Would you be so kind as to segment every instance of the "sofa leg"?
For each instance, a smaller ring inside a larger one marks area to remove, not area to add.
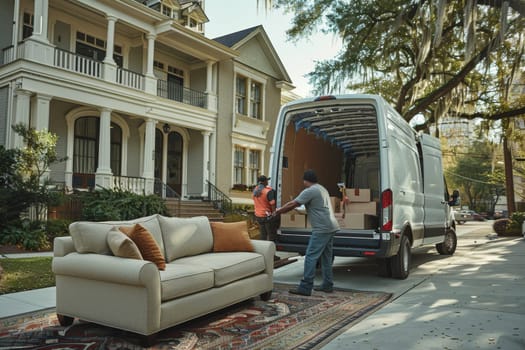
[[[266,301],[270,300],[272,293],[271,289],[270,291],[260,294],[260,296],[261,300]]]
[[[57,314],[57,318],[59,322],[60,325],[64,327],[69,326],[73,323],[74,319],[73,317],[68,316],[60,314]]]
[[[156,334],[151,334],[149,335],[141,335],[140,339],[140,343],[142,347],[148,348],[153,346],[156,342]]]

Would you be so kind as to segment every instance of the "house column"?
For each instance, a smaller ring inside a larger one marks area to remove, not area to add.
[[[103,76],[104,80],[111,82],[116,82],[117,74],[116,75],[117,66],[113,58],[114,50],[114,46],[115,26],[117,18],[113,16],[107,16],[106,18],[108,22],[107,26],[106,49],[106,55],[103,62]]]
[[[112,188],[112,174],[110,161],[111,135],[110,131],[111,123],[111,109],[107,108],[101,108],[100,120],[99,141],[98,167],[96,171],[95,179],[96,185],[106,188]]]
[[[214,62],[210,61],[207,61],[206,72],[206,91],[205,91],[207,95],[207,107],[208,109],[213,111],[217,111],[217,98],[215,92],[213,88],[213,66]]]
[[[154,74],[154,52],[156,35],[149,33],[146,36],[148,41],[147,50],[146,71],[145,78],[145,92],[156,95],[157,93],[157,80]]]
[[[152,194],[154,191],[154,168],[155,146],[155,128],[157,121],[153,119],[147,119],[146,122],[145,136],[144,155],[144,159],[142,177],[145,178],[145,194]]]
[[[201,132],[203,136],[203,189],[202,196],[205,197],[208,195],[207,185],[207,181],[209,181],[210,152],[209,148],[210,144],[210,138],[211,132],[207,131],[202,131],[204,132]]]
[[[35,103],[33,104],[34,110],[32,114],[33,118],[31,123],[33,127],[37,130],[49,130],[50,103],[52,96],[45,95],[41,94],[37,94],[35,97]]]
[[[48,35],[48,9],[49,7],[48,0],[36,0],[34,3],[34,23],[33,32],[30,38],[49,44]]]
[[[209,176],[209,180],[214,184],[216,184],[216,166],[217,152],[216,141],[216,133],[212,132],[210,136],[210,147]]]
[[[24,41],[24,51],[23,55],[25,59],[37,62],[40,64],[53,65],[54,57],[54,47],[50,42],[48,38],[48,12],[49,4],[48,0],[34,0],[34,21],[33,32],[31,36]]]
[[[16,96],[16,100],[13,120],[15,125],[18,124],[22,124],[28,127],[30,122],[31,102],[31,92],[26,90],[18,89],[15,90]],[[24,146],[23,137],[10,130],[7,132],[13,135],[11,144],[12,148],[21,148]]]

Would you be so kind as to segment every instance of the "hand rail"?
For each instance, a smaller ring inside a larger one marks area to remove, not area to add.
[[[169,82],[165,80],[157,80],[157,96],[180,102],[198,107],[204,108],[208,108],[207,97],[207,93],[186,88],[179,85],[173,82]]]
[[[154,185],[154,193],[164,199],[171,198],[175,199],[176,201],[176,209],[175,216],[180,216],[181,208],[181,195],[174,190],[168,185],[162,182],[162,180],[158,178],[155,178]]]
[[[233,209],[233,206],[231,198],[221,191],[214,185],[210,181],[206,180],[208,192],[207,190],[207,200],[213,203],[215,208],[220,210],[224,215],[231,214]]]

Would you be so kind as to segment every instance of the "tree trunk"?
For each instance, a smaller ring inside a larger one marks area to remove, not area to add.
[[[513,181],[512,158],[511,150],[509,148],[508,141],[506,135],[503,138],[503,149],[504,161],[506,184],[506,192],[507,202],[508,216],[510,217],[515,211],[514,185]]]

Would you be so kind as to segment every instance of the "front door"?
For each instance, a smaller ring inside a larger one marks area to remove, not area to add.
[[[183,144],[183,140],[181,135],[177,132],[171,131],[168,136],[167,155],[167,171],[166,182],[168,186],[169,186],[179,194],[181,194],[182,188],[182,166]]]

